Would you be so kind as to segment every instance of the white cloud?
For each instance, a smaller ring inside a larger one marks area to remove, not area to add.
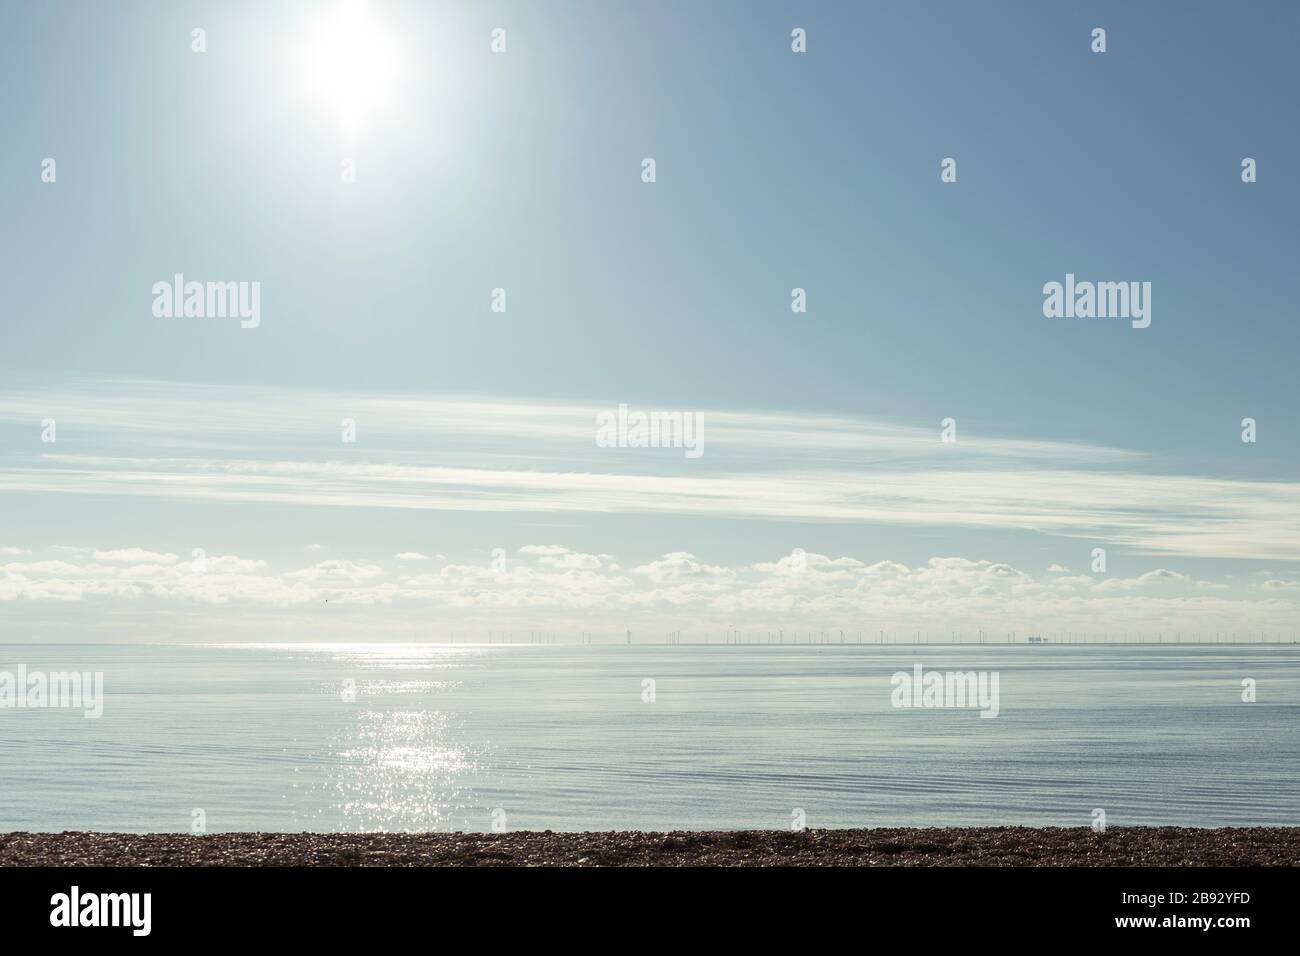
[[[1300,484],[1099,472],[953,470],[706,473],[682,476],[500,470],[343,462],[104,458],[48,455],[40,472],[0,469],[0,491],[161,495],[198,500],[259,501],[301,505],[523,512],[650,513],[811,522],[906,524],[978,529],[1028,529],[1107,542],[1141,552],[1214,557],[1300,559]]]
[[[593,405],[363,393],[345,396],[348,408],[385,429],[347,461],[318,461],[317,426],[342,399],[335,393],[309,389],[208,386],[158,382],[95,382],[81,390],[0,394],[0,422],[25,421],[52,408],[102,435],[100,447],[119,449],[113,456],[56,452],[7,459],[0,467],[0,492],[166,497],[197,502],[265,502],[284,505],[592,515],[656,514],[788,522],[924,526],[981,531],[1026,531],[1098,541],[1139,553],[1300,561],[1300,482],[1243,480],[1163,473],[1145,453],[1077,443],[994,437],[965,432],[957,445],[939,443],[935,429],[843,415],[700,410],[710,423],[709,457],[695,462],[672,456],[629,456],[593,446]],[[439,446],[439,467],[426,465],[430,441]],[[205,422],[201,441],[194,436],[195,418]],[[274,447],[277,457],[257,456]]]
[[[1110,578],[1103,580],[1096,584],[1094,589],[1098,591],[1125,590],[1133,590],[1155,585],[1195,585],[1195,581],[1189,576],[1166,569],[1156,569],[1133,578]]]
[[[582,553],[570,552],[564,555],[554,556],[544,556],[538,559],[538,563],[545,566],[561,569],[576,569],[587,570],[599,568],[603,565],[599,556]]]
[[[96,551],[92,554],[96,560],[112,562],[128,562],[171,563],[178,560],[177,555],[169,553],[165,554],[146,550],[136,547],[103,551]]]
[[[484,564],[451,564],[417,572],[362,560],[332,560],[282,573],[257,558],[232,555],[208,557],[205,573],[196,573],[190,562],[130,563],[80,559],[0,562],[0,601],[44,602],[52,608],[90,602],[114,608],[111,617],[98,613],[92,621],[138,619],[154,626],[165,608],[169,626],[188,617],[233,630],[262,627],[261,609],[295,608],[293,620],[278,624],[312,637],[323,623],[340,620],[333,608],[371,608],[393,625],[405,620],[403,635],[438,620],[457,628],[628,626],[689,629],[736,626],[761,628],[932,631],[939,634],[970,628],[1040,631],[1289,631],[1300,616],[1294,585],[1278,579],[1235,586],[1200,580],[1180,571],[1159,567],[1129,578],[1100,579],[1047,572],[1040,578],[1004,562],[941,555],[916,565],[807,552],[803,572],[792,573],[792,555],[734,566],[712,564],[687,551],[672,551],[623,573],[610,555],[587,555],[559,546],[529,546],[532,550],[501,573]],[[353,619],[353,628],[381,620]]]
[[[695,582],[707,582],[727,580],[734,577],[734,573],[722,567],[708,565],[701,562],[691,553],[678,551],[666,554],[654,561],[633,569],[631,573],[645,576],[656,583]]]
[[[206,559],[206,573],[213,574],[247,574],[267,568],[267,562],[262,560],[244,559],[234,556],[211,556]]]
[[[310,567],[287,573],[285,577],[292,580],[309,582],[320,585],[352,583],[356,584],[380,577],[385,573],[383,568],[377,565],[356,563],[345,560],[327,560]]]
[[[412,552],[411,551],[398,553],[395,557],[398,561],[413,562],[419,562],[431,560],[428,556],[418,552]]]
[[[517,550],[518,554],[535,558],[538,565],[552,568],[570,570],[589,570],[602,567],[611,556],[587,554],[573,551],[567,547],[556,545],[525,545]]]

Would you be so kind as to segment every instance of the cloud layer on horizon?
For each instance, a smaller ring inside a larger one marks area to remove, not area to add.
[[[1131,577],[1082,574],[1062,568],[1031,572],[1000,562],[941,556],[912,567],[896,561],[875,562],[796,551],[771,560],[738,566],[713,565],[688,552],[670,552],[646,563],[624,566],[609,554],[585,554],[557,544],[521,546],[502,560],[421,562],[415,568],[402,559],[331,558],[279,569],[258,558],[204,555],[201,562],[143,548],[59,548],[0,563],[0,606],[40,605],[42,616],[57,618],[60,606],[112,607],[117,615],[164,615],[188,629],[200,618],[231,634],[257,628],[287,610],[303,635],[330,616],[346,616],[351,608],[369,621],[379,609],[388,625],[518,629],[532,622],[555,628],[620,627],[632,621],[640,628],[705,630],[734,627],[919,632],[1069,630],[1093,633],[1290,631],[1300,609],[1296,572],[1263,572],[1229,583],[1200,580],[1181,572],[1158,567]]]

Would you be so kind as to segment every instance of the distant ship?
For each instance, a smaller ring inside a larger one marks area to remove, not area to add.
[[[1027,638],[1028,643],[1035,644],[1047,643],[1047,639],[1037,635],[1032,635]]]

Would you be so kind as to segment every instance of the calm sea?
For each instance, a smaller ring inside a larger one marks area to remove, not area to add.
[[[787,828],[801,809],[809,827],[908,825],[1088,825],[1094,808],[1104,808],[1108,824],[1297,825],[1300,819],[1300,649],[1293,646],[473,646],[359,645],[225,646],[0,645],[0,671],[103,671],[105,695],[101,719],[70,709],[0,709],[0,830],[189,831],[197,816],[209,830],[491,830],[495,819],[511,830]],[[989,720],[974,710],[891,707],[891,675],[920,663],[927,670],[997,672],[1000,714]],[[1244,678],[1256,681],[1256,703],[1242,702]]]

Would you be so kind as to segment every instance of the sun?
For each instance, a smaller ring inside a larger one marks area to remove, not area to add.
[[[335,113],[344,136],[352,139],[375,113],[391,105],[398,65],[398,47],[391,34],[362,0],[344,0],[336,8],[308,29],[296,51],[297,73],[305,93],[325,111]]]

